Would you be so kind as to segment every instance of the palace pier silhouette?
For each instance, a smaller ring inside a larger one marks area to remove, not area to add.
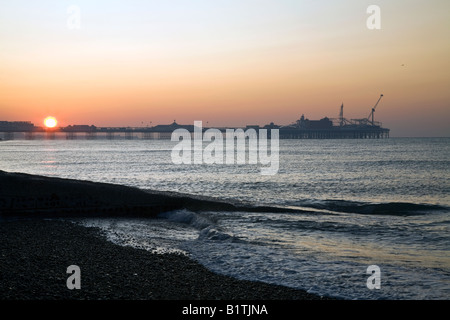
[[[0,121],[0,140],[25,139],[30,140],[39,138],[52,139],[65,139],[69,140],[78,139],[134,139],[171,139],[172,132],[177,129],[185,129],[193,133],[195,129],[194,125],[182,125],[173,120],[172,124],[136,127],[98,127],[94,125],[71,125],[51,128],[36,126],[30,121]],[[242,127],[214,127],[225,133],[227,129],[240,129],[244,130],[253,129],[258,133],[260,129],[266,129],[270,135],[271,129],[278,129],[280,139],[376,139],[389,138],[390,129],[382,127],[381,123],[374,120],[375,110],[383,95],[381,95],[367,118],[359,119],[345,119],[343,112],[343,104],[341,105],[339,118],[330,118],[326,117],[319,120],[308,120],[303,114],[300,119],[289,125],[277,125],[272,122],[264,126],[254,125],[249,125]],[[203,127],[202,131],[207,131],[209,127]]]

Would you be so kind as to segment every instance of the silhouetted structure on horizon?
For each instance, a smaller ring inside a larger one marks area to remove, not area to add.
[[[242,128],[236,127],[215,128],[224,132],[228,129],[241,129],[245,130],[252,129],[256,130],[257,133],[259,129],[279,129],[279,138],[284,139],[358,139],[389,138],[390,129],[383,128],[381,123],[374,121],[374,116],[375,110],[383,95],[380,95],[380,97],[367,118],[346,120],[343,115],[343,103],[341,106],[339,118],[330,118],[326,117],[319,120],[308,120],[303,114],[300,119],[290,125],[282,126],[271,123],[262,127],[258,125],[248,125]],[[54,139],[56,133],[60,133],[65,134],[66,139],[76,139],[79,134],[84,134],[86,139],[95,139],[99,136],[102,135],[108,139],[114,139],[123,134],[125,139],[133,139],[140,135],[144,139],[170,139],[173,131],[177,129],[185,129],[190,132],[194,132],[194,125],[180,125],[175,121],[168,125],[158,125],[150,127],[97,127],[93,125],[70,125],[65,127],[47,128],[36,126],[30,122],[21,121],[17,122],[0,121],[0,133],[3,133],[3,139],[8,140],[15,138],[15,133],[20,133],[24,134],[25,139],[33,139],[39,134],[43,134],[46,138]],[[203,131],[209,129],[204,126]]]

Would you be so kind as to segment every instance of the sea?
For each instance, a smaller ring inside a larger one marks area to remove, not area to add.
[[[75,220],[82,225],[101,228],[109,240],[120,245],[146,249],[157,254],[177,253],[189,256],[213,271],[241,279],[261,281],[305,290],[315,294],[343,299],[370,300],[448,300],[450,296],[450,138],[409,138],[330,140],[279,140],[279,169],[275,175],[261,175],[261,164],[174,164],[171,155],[176,142],[168,140],[123,139],[69,140],[57,139],[14,140],[0,141],[0,170],[118,184],[153,190],[176,192],[242,202],[251,205],[264,205],[282,210],[258,212],[209,210],[198,212],[185,209],[161,213],[157,218],[101,218]]]

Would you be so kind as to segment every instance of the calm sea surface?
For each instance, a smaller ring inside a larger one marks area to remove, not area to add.
[[[250,203],[302,208],[306,213],[195,212],[180,210],[161,214],[158,219],[89,219],[81,222],[86,225],[102,227],[112,241],[163,253],[175,251],[185,253],[214,271],[244,279],[259,280],[303,289],[319,294],[351,299],[450,299],[450,138],[392,138],[383,140],[280,140],[279,172],[272,176],[262,176],[258,164],[230,165],[177,165],[172,163],[171,152],[175,142],[163,140],[17,140],[0,142],[0,170],[114,183],[149,189],[173,191],[246,201]],[[366,268],[376,264],[380,269],[380,289],[368,289]]]

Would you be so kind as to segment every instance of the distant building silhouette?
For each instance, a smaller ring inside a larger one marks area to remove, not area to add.
[[[27,131],[31,131],[35,129],[35,128],[34,124],[28,121],[12,121],[14,122],[6,121],[0,121],[0,132],[6,132]]]

